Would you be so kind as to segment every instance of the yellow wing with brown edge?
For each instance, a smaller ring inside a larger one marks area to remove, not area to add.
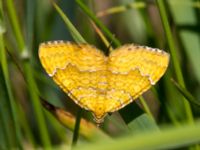
[[[116,111],[120,109],[128,104],[138,97],[147,90],[153,85],[162,77],[166,70],[168,66],[169,62],[169,54],[161,50],[148,47],[144,46],[140,46],[129,44],[121,47],[111,52],[109,59],[108,70],[111,72],[109,76],[109,89],[107,95],[109,98],[109,104],[107,104],[107,111],[112,112]]]
[[[96,103],[95,103],[98,99],[98,92],[99,82],[104,82],[105,79],[100,78],[104,73],[106,69],[105,61],[107,59],[101,51],[90,45],[86,44],[76,44],[71,42],[55,41],[53,42],[42,43],[39,47],[39,57],[42,64],[49,76],[51,76],[56,83],[71,97],[73,101],[83,108],[90,110],[95,112]]]
[[[69,42],[56,41],[41,44],[39,48],[39,56],[43,66],[47,72],[54,80],[72,99],[76,103],[83,108],[93,112],[96,122],[100,123],[105,115],[109,112],[114,112],[127,105],[147,90],[159,80],[166,70],[169,62],[169,54],[160,50],[147,47],[133,45],[133,44],[123,46],[111,52],[111,53],[108,57],[95,47],[88,44],[77,44]]]

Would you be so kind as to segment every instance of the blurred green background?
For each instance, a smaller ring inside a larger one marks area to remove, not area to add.
[[[55,2],[51,0],[0,0],[0,61],[1,65],[0,70],[0,149],[69,149],[73,146],[74,149],[107,149],[111,150],[122,149],[200,149],[200,124],[199,120],[200,112],[200,0],[59,0]],[[135,43],[165,50],[170,53],[171,58],[169,67],[166,74],[154,87],[133,103],[127,106],[118,112],[109,115],[100,128],[96,128],[90,112],[82,110],[47,76],[40,63],[38,56],[38,47],[41,42],[53,40],[59,40],[79,42],[87,41],[86,42],[106,51],[108,46],[105,41],[112,44],[113,49],[127,43]],[[54,106],[50,109],[45,109],[42,105],[42,99],[44,99]],[[61,107],[63,111],[69,112],[71,116],[67,118],[67,112],[64,116],[58,111]],[[81,117],[87,119],[86,123],[78,124]],[[99,33],[93,24],[96,24],[104,36],[99,36]],[[78,134],[79,124],[81,128],[80,134]]]

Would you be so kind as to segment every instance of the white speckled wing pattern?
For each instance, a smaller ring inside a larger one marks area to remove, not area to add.
[[[54,80],[72,99],[76,103],[83,108],[92,111],[97,122],[101,122],[103,118],[107,113],[116,111],[130,103],[157,82],[164,73],[165,72],[169,62],[169,54],[160,50],[142,46],[137,46],[132,44],[128,44],[116,49],[117,50],[112,51],[108,57],[95,47],[88,44],[76,44],[71,42],[55,41],[41,44],[39,48],[39,57],[43,66],[47,72]]]

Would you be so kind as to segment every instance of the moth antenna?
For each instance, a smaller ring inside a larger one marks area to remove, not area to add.
[[[109,53],[113,51],[112,45],[113,43],[113,41],[111,40],[107,48],[107,50]],[[115,36],[114,34],[113,36]]]
[[[113,41],[112,40],[109,44],[108,49],[109,52],[113,51],[112,50],[112,45]]]

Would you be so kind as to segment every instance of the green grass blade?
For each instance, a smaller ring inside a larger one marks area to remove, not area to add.
[[[170,27],[167,17],[167,14],[165,9],[164,2],[161,0],[157,0],[158,7],[160,12],[161,20],[162,18],[163,27],[165,31],[166,36],[169,46],[169,48],[174,67],[176,74],[177,77],[179,82],[182,84],[180,85],[184,85],[184,81],[180,66],[178,59],[177,52],[174,42]]]
[[[12,120],[10,116],[11,116],[10,113],[12,111],[8,111],[10,110],[9,100],[6,95],[5,85],[1,84],[0,85],[0,116],[0,146],[1,144],[0,149],[3,149],[3,147],[8,149],[12,149],[12,147],[15,143],[16,139],[14,141],[12,137],[16,137],[14,132],[10,133],[10,127],[8,121]],[[0,76],[0,83],[4,83],[4,81],[3,76]],[[0,74],[2,74],[2,69],[0,69]]]
[[[28,84],[28,90],[30,94],[37,120],[41,138],[42,142],[44,146],[44,149],[51,149],[51,144],[48,133],[47,128],[45,124],[45,121],[44,116],[37,92],[38,91],[37,88],[32,72],[32,68],[29,61],[24,61],[23,63],[23,67],[25,74],[26,79]],[[26,54],[24,59],[28,60],[27,59],[27,56],[29,53],[27,49],[26,48],[22,33],[20,28],[17,16],[14,5],[12,0],[7,0],[6,3],[9,16],[12,26],[17,43],[19,48],[19,52],[22,52],[22,57]]]
[[[53,7],[54,6],[56,10],[62,18],[70,32],[72,36],[76,42],[86,43],[85,39],[82,37],[82,36],[76,29],[70,21],[66,15],[65,13],[64,15],[64,13],[56,3],[53,3]]]
[[[19,46],[19,50],[22,52],[24,49],[25,44],[24,41],[23,37],[21,33],[21,29],[20,29],[18,20],[15,9],[14,5],[12,0],[7,0],[6,2],[8,11],[8,15],[11,21],[11,25],[13,29],[17,42]]]
[[[20,148],[18,149],[22,149],[21,142],[21,133],[19,124],[18,120],[19,121],[17,114],[18,114],[17,112],[16,105],[13,94],[11,87],[11,83],[9,75],[8,64],[6,57],[6,51],[5,49],[4,40],[3,36],[5,32],[4,31],[6,30],[4,26],[3,13],[2,1],[0,1],[0,34],[0,60],[3,73],[3,75],[7,92],[10,105],[11,113],[13,121],[13,123],[16,139],[17,146]]]
[[[169,46],[171,56],[175,72],[179,83],[184,87],[185,87],[185,85],[183,77],[180,66],[177,55],[177,52],[173,38],[170,28],[169,23],[167,18],[167,14],[165,9],[164,2],[163,0],[157,0],[158,7],[160,12],[161,19],[163,24],[163,27],[165,31],[166,36]],[[184,98],[183,102],[185,106],[186,116],[188,120],[188,122],[193,123],[193,116],[191,108],[189,102]]]
[[[188,100],[192,103],[198,106],[200,106],[200,101],[196,100],[191,93],[186,90],[185,88],[180,85],[175,81],[173,80],[171,80],[172,82],[181,94]]]
[[[23,109],[21,105],[19,103],[18,105],[18,111],[20,118],[20,123],[22,127],[23,130],[22,130],[24,134],[25,139],[27,140],[30,145],[30,147],[35,148],[36,148],[36,143],[34,139],[33,132],[32,134],[31,129],[29,123],[28,123],[26,114],[25,114]]]
[[[97,15],[99,17],[110,15],[114,14],[128,11],[130,9],[139,9],[144,8],[146,7],[146,3],[145,2],[135,1],[130,3],[129,3],[125,5],[118,6],[112,7],[102,11],[98,12]]]
[[[44,114],[40,100],[38,94],[38,90],[33,76],[32,69],[29,63],[27,62],[24,63],[24,67],[26,78],[26,82],[27,80],[28,87],[32,101],[32,102],[37,120],[38,125],[41,137],[41,141],[43,142],[44,149],[51,149],[51,144],[49,135],[47,130],[47,126],[45,121]]]
[[[56,3],[53,3],[53,5],[59,14],[62,18],[70,32],[72,36],[76,42],[86,43],[86,41],[76,29],[73,25],[68,18]],[[80,107],[77,113],[75,126],[73,135],[72,144],[74,146],[75,146],[78,140],[79,132],[80,125],[80,121],[82,116],[82,111]]]
[[[13,94],[11,88],[11,84],[9,74],[8,68],[8,64],[6,58],[6,53],[4,45],[3,35],[1,33],[0,35],[0,54],[1,58],[0,56],[2,71],[3,69],[3,74],[5,82],[6,88],[8,94],[12,116],[14,124],[13,124],[15,131],[17,144],[20,149],[22,149],[20,142],[21,140],[21,136],[19,124],[18,119],[16,106]]]
[[[77,143],[79,135],[80,124],[81,120],[82,113],[82,109],[79,109],[77,113],[75,126],[74,131],[74,133],[72,141],[72,145],[75,146]]]
[[[5,131],[5,124],[2,118],[3,118],[1,114],[1,111],[0,113],[0,133],[1,131],[0,138],[0,149],[4,149],[8,148],[11,149],[10,145],[7,143],[9,143],[9,139]]]
[[[141,103],[144,108],[144,110],[149,116],[153,121],[154,119],[153,114],[151,112],[149,107],[148,106],[148,105],[145,100],[141,95],[139,98]]]
[[[145,113],[141,115],[132,121],[128,124],[129,129],[131,130],[133,134],[142,134],[140,133],[145,132],[153,130],[159,130],[159,128],[156,123],[150,116],[149,116],[150,115]]]
[[[27,0],[26,5],[26,21],[27,31],[25,37],[26,35],[26,40],[25,38],[27,45],[27,47],[30,49],[34,48],[33,47],[33,39],[34,35],[33,37],[34,31],[34,23],[35,19],[34,21],[35,9],[35,5],[36,1],[28,0]]]
[[[108,140],[105,141],[103,140],[98,143],[93,144],[89,145],[81,145],[74,150],[94,150],[92,149],[99,150],[103,150],[101,149],[108,150],[121,150],[121,149],[125,150],[129,149],[134,150],[144,150],[149,149],[147,150],[164,149],[169,149],[187,146],[193,144],[199,143],[200,141],[200,122],[198,122],[194,125],[182,125],[181,127],[177,128],[171,127],[167,129],[161,130],[163,131],[154,130],[150,132],[147,132],[135,135],[134,134],[121,138],[118,139],[114,141]]]
[[[42,104],[46,110],[50,112],[59,122],[60,123],[65,127],[71,130],[73,130],[75,129],[76,117],[71,113],[67,111],[62,108],[57,107],[47,102],[46,100],[42,99]],[[100,140],[98,139],[102,138],[110,138],[105,133],[92,122],[89,121],[83,118],[82,117],[80,124],[80,129],[79,134],[86,139],[90,141]]]
[[[117,47],[121,45],[120,41],[113,36],[113,35],[101,21],[93,14],[81,0],[76,0],[77,3],[81,8],[84,12],[85,13],[95,22],[97,26],[101,28],[104,33],[109,39],[110,40],[116,45],[114,46],[118,46]]]

